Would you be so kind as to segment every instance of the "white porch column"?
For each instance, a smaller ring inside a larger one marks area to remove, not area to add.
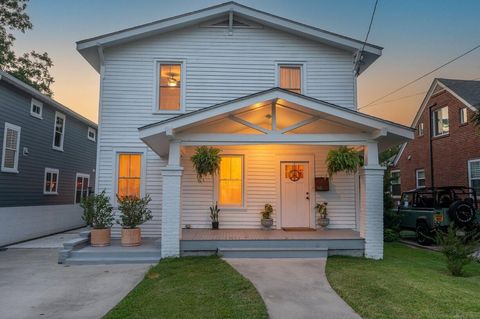
[[[162,168],[162,186],[162,222],[161,227],[162,231],[161,236],[161,254],[162,258],[169,257],[177,257],[180,255],[181,207],[181,179],[183,171],[183,167],[180,166],[180,142],[171,142],[169,156],[168,165]]]
[[[383,182],[384,168],[378,164],[378,147],[376,143],[370,143],[366,145],[365,156],[365,166],[361,168],[359,173],[360,181],[359,189],[360,193],[360,234],[365,240],[365,257],[375,259],[383,259]]]

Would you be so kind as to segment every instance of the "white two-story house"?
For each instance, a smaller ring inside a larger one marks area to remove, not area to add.
[[[100,75],[100,100],[96,191],[106,190],[113,202],[116,194],[142,196],[149,193],[154,219],[142,226],[143,237],[160,237],[162,258],[181,254],[181,241],[193,231],[211,228],[209,208],[216,201],[220,207],[220,230],[260,229],[260,212],[267,202],[274,206],[274,229],[316,229],[315,203],[327,200],[330,220],[329,231],[349,229],[364,240],[364,252],[367,257],[383,258],[383,170],[378,161],[378,152],[384,148],[401,143],[414,137],[410,128],[357,112],[356,89],[357,77],[381,55],[381,47],[296,22],[231,2],[77,42],[77,49]],[[356,175],[339,174],[330,179],[329,191],[316,191],[315,179],[327,176],[325,161],[327,151],[342,144],[364,151],[365,165]],[[202,183],[198,182],[190,159],[197,146],[214,146],[221,149],[222,158],[220,172]],[[360,71],[356,72],[356,62],[360,63]],[[114,229],[113,236],[118,236],[118,229]],[[292,169],[296,178],[291,178]]]

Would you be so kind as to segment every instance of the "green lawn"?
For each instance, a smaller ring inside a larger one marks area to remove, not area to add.
[[[448,274],[443,258],[440,253],[419,249],[410,248],[399,243],[385,245],[385,258],[381,261],[368,260],[363,258],[345,257],[329,257],[326,269],[328,281],[341,297],[365,319],[376,318],[430,318],[434,319],[451,318],[480,318],[480,263],[473,263],[466,266],[466,277],[454,277]]]
[[[219,318],[268,318],[266,307],[261,297],[252,284],[238,273],[229,265],[217,257],[185,257],[187,258],[167,259],[163,260],[146,274],[145,279],[134,289],[113,309],[103,318],[140,318],[144,319],[157,318],[193,318],[197,319],[204,318],[214,319]]]

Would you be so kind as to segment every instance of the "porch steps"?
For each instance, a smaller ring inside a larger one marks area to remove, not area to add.
[[[160,261],[160,257],[136,257],[134,258],[130,256],[128,257],[103,257],[99,258],[89,257],[78,257],[68,258],[65,262],[65,264],[70,265],[90,265],[113,264],[156,264]]]
[[[309,248],[218,248],[218,255],[227,258],[323,258],[328,257],[328,248],[318,248],[313,247]]]

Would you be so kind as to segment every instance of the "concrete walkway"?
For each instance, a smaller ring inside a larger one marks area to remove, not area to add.
[[[333,290],[326,279],[325,270],[326,259],[224,259],[232,266],[255,285],[265,302],[271,319],[361,319]]]
[[[58,249],[24,249],[10,249],[0,252],[0,318],[4,319],[41,318],[62,318],[77,319],[100,318],[112,308],[139,283],[150,266],[146,265],[125,265],[65,266],[57,264]],[[43,241],[41,246],[48,246]]]

